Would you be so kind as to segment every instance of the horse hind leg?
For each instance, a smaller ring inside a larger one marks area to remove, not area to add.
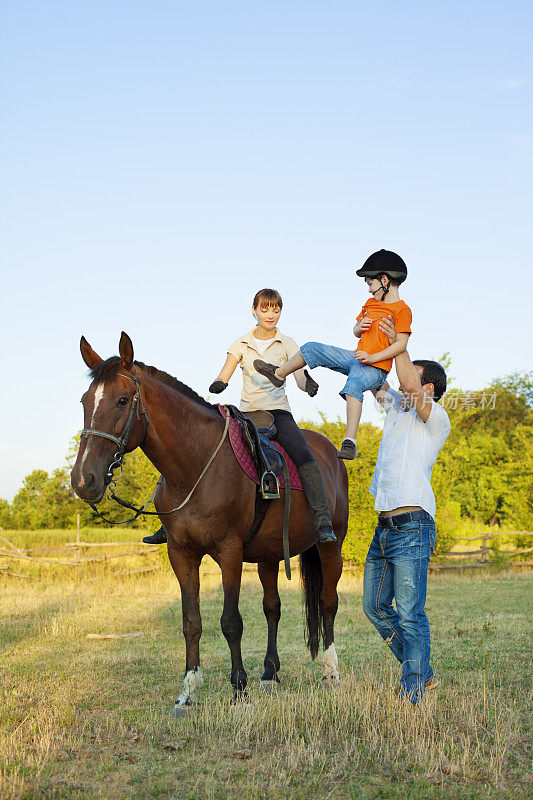
[[[247,681],[247,675],[242,661],[241,644],[243,629],[242,617],[239,611],[239,600],[242,570],[242,548],[237,548],[232,542],[224,551],[217,560],[221,569],[224,594],[224,604],[221,619],[221,628],[230,648],[232,666],[231,673],[231,681],[234,692],[234,702],[247,699],[246,691]]]
[[[334,642],[334,622],[338,607],[337,585],[342,573],[342,558],[339,546],[332,553],[328,551],[328,545],[320,549],[323,583],[320,601],[323,624],[323,682],[328,683],[335,683],[339,681],[338,660]]]
[[[274,690],[279,683],[278,673],[280,668],[280,663],[277,648],[277,638],[278,626],[281,614],[281,603],[278,588],[278,581],[279,563],[261,562],[258,565],[258,572],[263,588],[264,595],[263,600],[263,609],[267,622],[267,649],[264,661],[264,670],[261,680],[260,687],[265,691]]]

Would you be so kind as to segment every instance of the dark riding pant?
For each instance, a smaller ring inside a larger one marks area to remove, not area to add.
[[[273,416],[277,430],[277,434],[275,440],[283,447],[294,462],[298,469],[304,465],[314,460],[313,456],[302,432],[296,423],[291,413],[285,410],[277,409],[269,411]]]

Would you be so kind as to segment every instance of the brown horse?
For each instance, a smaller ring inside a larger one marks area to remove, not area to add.
[[[243,561],[256,563],[264,592],[263,607],[269,630],[262,682],[262,687],[275,687],[280,664],[277,648],[277,632],[280,615],[280,599],[277,587],[279,564],[283,557],[282,533],[283,499],[271,501],[263,522],[251,541],[247,541],[255,516],[256,487],[239,466],[227,438],[223,438],[225,423],[217,409],[172,376],[134,360],[132,341],[122,332],[118,355],[103,361],[82,336],[80,346],[83,359],[91,371],[92,383],[82,399],[85,429],[71,476],[72,487],[81,499],[98,504],[109,481],[109,468],[116,456],[117,442],[125,453],[140,447],[164,478],[155,502],[157,512],[162,515],[184,502],[222,439],[222,445],[183,509],[162,517],[167,534],[169,559],[181,587],[184,638],[186,642],[186,670],[183,692],[176,701],[173,714],[182,715],[197,699],[198,691],[203,682],[198,651],[202,627],[199,605],[199,568],[202,557],[207,553],[220,565],[224,595],[221,628],[231,651],[231,679],[236,699],[244,697],[247,678],[241,656],[242,618],[238,610]],[[322,631],[324,651],[324,678],[338,681],[338,664],[334,643],[334,621],[338,605],[337,586],[342,570],[341,546],[347,530],[348,510],[348,483],[346,469],[329,440],[316,432],[305,431],[306,439],[322,471],[337,542],[315,545],[312,516],[303,492],[293,491],[290,518],[290,555],[300,554],[300,567],[304,585],[308,646],[314,660]]]

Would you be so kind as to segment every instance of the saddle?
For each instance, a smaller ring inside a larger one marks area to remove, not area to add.
[[[246,414],[233,405],[228,405],[227,409],[231,417],[237,422],[257,466],[259,478],[259,485],[262,497],[267,500],[280,499],[279,479],[282,469],[282,458],[279,451],[269,441],[274,438],[277,432],[272,414],[265,411],[250,412]]]

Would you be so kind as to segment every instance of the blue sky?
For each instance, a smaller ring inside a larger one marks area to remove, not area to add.
[[[12,498],[28,471],[62,466],[70,437],[82,426],[79,398],[87,383],[78,348],[82,332],[104,358],[116,352],[122,328],[131,335],[138,358],[171,372],[204,394],[224,361],[226,346],[252,326],[251,297],[263,285],[278,288],[285,301],[281,329],[301,342],[313,339],[350,347],[353,319],[368,295],[354,271],[370,253],[384,246],[403,255],[410,272],[401,296],[413,307],[412,357],[437,357],[450,350],[457,386],[479,390],[494,377],[531,367],[528,294],[531,269],[531,214],[533,157],[531,3],[341,2],[157,2],[17,3],[2,5],[0,52],[2,95],[0,228],[2,237],[2,273],[0,433],[0,497]],[[319,409],[332,418],[344,413],[338,376],[317,370],[321,391],[313,400],[291,388],[290,397],[296,417],[317,419]],[[237,373],[227,393],[227,401],[238,401],[240,387]],[[379,420],[370,402],[363,418]]]

